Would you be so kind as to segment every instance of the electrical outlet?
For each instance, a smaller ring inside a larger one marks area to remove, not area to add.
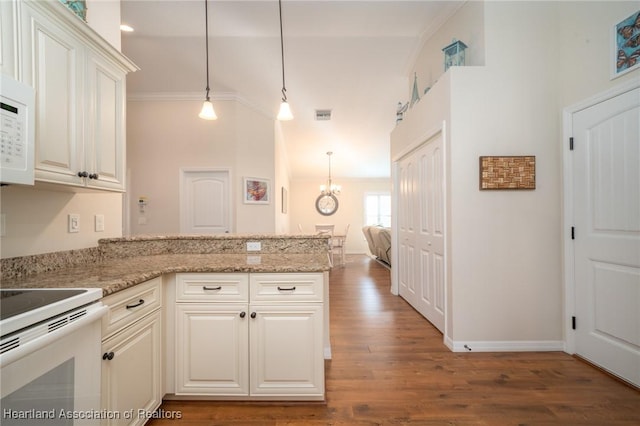
[[[261,242],[247,242],[247,251],[260,251],[261,249]]]
[[[95,232],[103,232],[105,229],[105,219],[103,214],[98,214],[96,215],[95,216]]]
[[[71,233],[78,233],[80,230],[80,215],[78,214],[69,214],[68,217],[68,232]]]

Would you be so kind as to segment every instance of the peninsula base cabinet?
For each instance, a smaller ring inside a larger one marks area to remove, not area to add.
[[[251,274],[176,274],[175,395],[181,397],[205,396],[214,399],[256,400],[324,400],[323,307],[324,277],[322,273]]]
[[[101,425],[143,425],[162,403],[162,370],[161,359],[162,345],[161,278],[157,278],[104,298],[102,302],[110,308],[103,321],[102,366],[102,409],[115,414],[114,418],[104,418]]]

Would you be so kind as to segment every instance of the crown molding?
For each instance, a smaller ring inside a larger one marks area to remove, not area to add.
[[[203,96],[202,92],[131,92],[127,94],[127,102],[154,102],[169,101],[173,102],[186,101],[203,101]],[[228,101],[237,102],[250,109],[270,119],[275,120],[275,115],[271,112],[266,110],[261,106],[234,92],[217,92],[211,93],[210,97],[213,102],[224,102]]]

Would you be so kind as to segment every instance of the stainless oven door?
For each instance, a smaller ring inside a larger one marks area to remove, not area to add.
[[[0,355],[0,422],[3,426],[20,425],[99,425],[101,416],[100,405],[101,375],[101,324],[100,319],[108,309],[100,304],[81,319]]]

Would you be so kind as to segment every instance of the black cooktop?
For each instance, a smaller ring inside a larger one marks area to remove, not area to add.
[[[6,290],[0,289],[0,321],[41,307],[86,292],[86,289],[35,289],[13,290]]]

